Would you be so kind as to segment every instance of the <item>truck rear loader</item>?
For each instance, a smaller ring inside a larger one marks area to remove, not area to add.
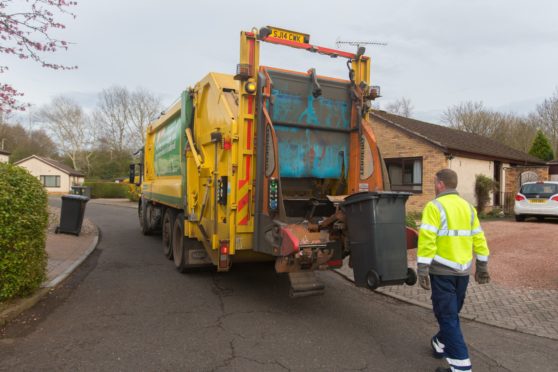
[[[364,55],[364,47],[353,53],[315,46],[309,43],[309,35],[271,27],[240,34],[240,61],[234,74],[211,73],[183,93],[177,103],[148,125],[142,159],[139,164],[141,196],[138,206],[139,225],[145,235],[161,230],[163,251],[180,272],[212,265],[219,271],[228,271],[234,262],[274,260],[277,273],[288,273],[291,284],[291,295],[295,297],[322,293],[324,286],[315,275],[315,271],[342,267],[344,257],[351,255],[356,284],[375,288],[380,285],[414,284],[417,275],[407,267],[406,248],[416,243],[416,234],[406,229],[404,205],[408,194],[388,192],[388,179],[368,116],[371,101],[379,96],[379,88],[370,86],[370,58]],[[345,60],[350,78],[346,80],[318,75],[315,69],[299,72],[259,65],[260,42],[284,45]],[[138,164],[132,164],[130,178],[134,181]]]

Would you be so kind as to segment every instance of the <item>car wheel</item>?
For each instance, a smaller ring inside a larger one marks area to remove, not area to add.
[[[523,215],[515,215],[515,220],[518,222],[523,222],[525,220],[525,216]]]

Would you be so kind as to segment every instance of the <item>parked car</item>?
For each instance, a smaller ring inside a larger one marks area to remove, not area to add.
[[[524,221],[526,217],[536,217],[540,219],[549,216],[558,217],[558,182],[551,181],[529,182],[524,183],[515,198],[514,212],[516,221]]]

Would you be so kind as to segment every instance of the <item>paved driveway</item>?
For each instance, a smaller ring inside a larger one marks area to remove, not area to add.
[[[491,251],[489,266],[494,282],[505,287],[518,288],[551,289],[558,289],[558,219],[548,219],[544,221],[538,221],[534,219],[530,219],[525,222],[518,222],[509,220],[481,222]]]

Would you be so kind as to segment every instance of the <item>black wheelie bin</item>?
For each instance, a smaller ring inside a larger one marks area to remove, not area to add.
[[[367,286],[372,290],[382,286],[402,284],[414,285],[416,281],[416,272],[407,266],[407,252],[405,214],[405,204],[411,193],[387,192],[366,192],[358,193],[348,196],[342,205],[346,218],[354,277],[356,286],[362,287]]]
[[[89,200],[88,196],[76,195],[62,195],[62,204],[60,218],[60,224],[56,229],[55,233],[62,233],[73,234],[77,236],[80,234],[82,226],[86,204]]]

